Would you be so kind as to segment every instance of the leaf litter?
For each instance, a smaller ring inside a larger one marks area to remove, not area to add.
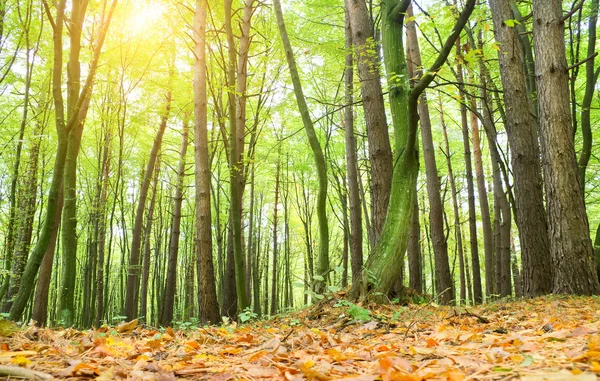
[[[359,306],[340,303],[335,299],[323,301],[309,309],[270,320],[178,331],[171,328],[160,330],[142,326],[135,320],[118,326],[87,330],[37,328],[32,325],[5,336],[0,329],[0,376],[36,379],[99,380],[146,380],[167,381],[181,379],[225,381],[230,380],[393,381],[446,380],[521,380],[530,381],[553,380],[596,380],[600,372],[600,299],[592,297],[549,297],[511,302],[498,302],[476,307],[441,307],[434,304],[401,306],[387,305]],[[368,311],[371,320],[355,319],[348,312],[353,306]]]

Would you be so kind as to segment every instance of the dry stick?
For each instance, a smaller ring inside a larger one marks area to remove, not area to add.
[[[49,374],[29,369],[16,366],[6,366],[0,365],[0,376],[4,376],[21,378],[35,380],[49,380],[53,378],[53,376]]]
[[[421,310],[430,305],[438,299],[441,295],[450,290],[450,287],[441,292],[430,301],[427,303],[421,306],[414,312],[412,317],[411,319],[415,317]],[[416,324],[418,320],[414,319],[408,326],[404,336],[405,341],[411,328]]]

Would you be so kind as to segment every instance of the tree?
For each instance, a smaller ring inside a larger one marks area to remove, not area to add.
[[[318,268],[318,275],[325,278],[329,270],[329,227],[327,217],[327,169],[322,149],[313,124],[302,88],[299,75],[291,45],[286,29],[280,2],[279,0],[273,1],[280,36],[282,40],[298,106],[311,148],[314,157],[319,183],[319,189],[317,201],[317,216],[319,224],[319,245]],[[317,283],[316,292],[324,291],[324,280]]]
[[[444,228],[443,207],[440,192],[440,181],[438,175],[429,109],[426,93],[423,91],[419,98],[418,107],[427,183],[427,191],[430,207],[429,216],[431,237],[433,242],[435,261],[437,291],[442,294],[438,297],[441,303],[450,304],[454,299],[454,293],[449,264],[446,238]],[[421,58],[415,22],[411,20],[406,23],[408,66],[408,75],[416,81],[423,76]],[[408,17],[414,17],[411,4],[407,10]]]
[[[118,0],[113,0],[107,11],[102,17],[93,50],[92,60],[83,86],[79,92],[80,78],[73,75],[78,74],[79,57],[77,49],[71,49],[69,55],[71,79],[67,84],[68,91],[67,106],[68,111],[66,119],[63,96],[61,88],[62,84],[63,46],[62,39],[65,14],[66,0],[62,0],[57,3],[56,10],[56,18],[52,17],[48,4],[44,1],[44,7],[53,29],[53,44],[54,52],[52,78],[52,91],[54,100],[55,118],[58,141],[51,187],[48,195],[47,210],[38,241],[29,258],[21,279],[21,286],[10,311],[10,319],[19,320],[33,291],[34,281],[44,256],[51,242],[52,228],[58,213],[59,199],[59,194],[63,186],[63,177],[65,173],[69,141],[75,141],[80,137],[87,114],[89,108],[95,75],[97,70],[101,51]],[[72,4],[74,10],[85,13],[87,1],[82,0],[82,3],[76,1]],[[70,306],[71,290],[67,290],[63,298],[66,307]],[[76,157],[71,147],[70,166]],[[72,132],[72,139],[67,140]],[[72,195],[73,188],[70,191]]]
[[[210,172],[207,125],[206,59],[206,22],[207,0],[196,0],[194,24],[194,53],[195,57],[194,66],[194,124],[195,146],[194,150],[195,158],[196,242],[198,289],[198,302],[200,314],[200,319],[203,324],[212,323],[218,323],[220,319],[216,291],[212,252],[210,185]]]
[[[535,57],[536,81],[538,93],[539,122],[544,174],[544,183],[547,197],[548,223],[550,242],[550,252],[555,272],[552,293],[596,294],[600,291],[600,285],[596,275],[591,241],[589,235],[589,224],[585,209],[584,196],[581,188],[573,141],[571,137],[572,129],[571,115],[569,111],[568,70],[565,51],[564,30],[561,1],[557,0],[544,1],[533,0],[533,30]]]
[[[525,59],[520,50],[509,48],[513,46],[520,46],[518,31],[506,24],[505,20],[512,20],[513,14],[508,4],[502,1],[490,0],[490,7],[492,11],[495,38],[500,45],[498,56],[503,87],[507,121],[506,128],[510,149],[515,192],[516,219],[521,246],[523,292],[525,296],[531,297],[548,293],[552,288],[552,275],[553,269],[549,260],[549,247],[548,228],[543,200],[543,187],[536,120],[532,114],[531,101],[528,97]]]
[[[413,202],[418,168],[415,148],[418,123],[418,100],[421,94],[433,80],[438,70],[445,62],[455,42],[471,14],[475,5],[475,1],[469,0],[456,22],[434,63],[410,91],[408,86],[406,64],[402,38],[403,32],[404,14],[411,0],[404,0],[400,2],[392,1],[382,1],[382,39],[385,63],[388,80],[390,103],[394,128],[395,154],[390,202],[386,219],[381,236],[373,253],[366,263],[362,281],[354,286],[354,293],[367,294],[369,283],[374,291],[387,294],[392,290],[404,259],[410,229],[408,228],[412,220]]]
[[[352,34],[352,42],[355,47],[355,53],[361,89],[361,95],[367,130],[369,150],[369,159],[371,166],[371,188],[372,210],[371,214],[373,222],[374,237],[369,237],[371,248],[375,245],[382,230],[389,202],[393,169],[392,160],[392,153],[381,84],[379,56],[377,52],[378,47],[374,39],[373,28],[365,0],[346,0],[346,7],[348,11]]]
[[[352,271],[352,283],[359,281],[363,263],[362,236],[362,218],[360,206],[360,198],[358,180],[359,175],[358,171],[357,152],[354,128],[354,114],[352,104],[354,100],[353,92],[354,72],[353,68],[354,60],[354,55],[352,51],[352,32],[350,16],[350,12],[347,1],[345,13],[345,26],[346,30],[345,39],[345,46],[347,50],[345,60],[345,99],[346,107],[344,110],[344,121],[345,153],[348,183],[348,195],[350,215],[350,236],[349,243]]]

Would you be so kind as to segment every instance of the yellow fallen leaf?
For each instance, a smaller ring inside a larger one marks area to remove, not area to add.
[[[31,361],[27,358],[24,356],[20,355],[11,359],[11,363],[12,363],[16,365],[23,366],[27,365],[31,363]]]

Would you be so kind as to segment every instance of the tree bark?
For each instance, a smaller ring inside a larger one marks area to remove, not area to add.
[[[585,207],[584,196],[580,184],[573,142],[571,137],[572,129],[571,115],[569,111],[568,73],[565,51],[564,26],[562,19],[562,2],[559,0],[533,1],[533,32],[536,61],[536,82],[538,94],[540,135],[544,173],[544,181],[547,198],[550,251],[554,269],[553,293],[596,294],[600,291],[600,285],[595,272],[592,245],[589,235],[589,225]]]
[[[217,324],[220,320],[216,291],[212,252],[211,211],[210,194],[211,186],[208,143],[207,120],[206,62],[206,26],[207,0],[196,0],[194,27],[194,50],[195,54],[194,73],[194,86],[195,166],[196,234],[197,275],[198,279],[198,300],[200,320],[202,324],[212,323]]]
[[[317,216],[319,224],[319,243],[318,272],[325,280],[317,283],[316,288],[317,292],[325,290],[326,278],[329,268],[329,229],[327,217],[327,192],[328,188],[327,169],[322,148],[315,130],[301,85],[300,79],[291,45],[288,36],[285,25],[280,0],[274,0],[273,3],[276,15],[280,36],[282,40],[298,106],[313,154],[318,177],[319,189],[317,201]]]
[[[436,283],[441,294],[438,300],[443,304],[450,304],[454,299],[454,291],[449,267],[447,243],[444,230],[443,209],[440,193],[440,181],[438,175],[429,109],[426,93],[424,90],[419,99],[418,107],[426,175],[428,200],[430,205],[429,222],[435,260],[435,267]],[[406,23],[408,66],[408,76],[416,80],[422,77],[422,64],[415,22],[411,19]],[[412,6],[409,6],[407,12],[409,18],[413,17]]]
[[[459,261],[459,284],[460,288],[459,295],[459,304],[466,304],[467,300],[466,286],[465,257],[463,242],[462,225],[460,218],[461,212],[458,200],[458,193],[452,165],[450,148],[441,97],[440,98],[439,102],[440,110],[440,118],[442,130],[444,138],[445,147],[444,151],[448,172],[448,176],[451,188],[454,219],[455,236],[457,248],[457,253]]]
[[[163,300],[161,316],[159,322],[161,326],[165,327],[171,324],[173,317],[173,312],[175,300],[177,275],[180,229],[181,223],[185,173],[186,165],[186,157],[188,142],[188,129],[187,120],[185,120],[183,125],[182,140],[176,186],[173,210],[173,215],[170,238],[168,261],[167,275]]]
[[[381,84],[379,56],[376,52],[377,48],[373,36],[373,28],[365,0],[346,0],[346,6],[349,16],[352,34],[352,42],[355,46],[358,74],[361,86],[361,94],[367,131],[369,152],[369,159],[371,166],[371,193],[372,209],[371,213],[374,236],[370,241],[371,248],[374,247],[381,233],[387,212],[389,202],[393,169],[391,147]]]
[[[483,296],[479,255],[479,250],[477,236],[475,201],[470,143],[466,104],[466,99],[464,85],[464,78],[462,64],[458,63],[456,68],[459,91],[459,96],[464,153],[468,200],[469,226],[469,236],[473,274],[473,303],[483,303]],[[461,48],[460,39],[456,40],[456,51],[458,56],[461,56]]]
[[[503,87],[507,121],[506,128],[511,154],[511,163],[514,178],[516,219],[520,239],[522,266],[522,276],[523,296],[530,297],[546,294],[552,290],[553,269],[551,264],[547,220],[543,199],[543,186],[536,120],[532,114],[529,104],[526,73],[526,63],[520,49],[516,48],[520,43],[517,31],[505,24],[505,20],[513,19],[513,13],[506,1],[490,0],[496,41],[501,45],[498,56]]]

